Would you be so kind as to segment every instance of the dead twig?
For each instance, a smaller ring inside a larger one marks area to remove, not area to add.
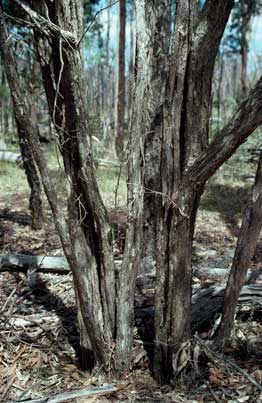
[[[229,366],[230,366],[236,370],[240,373],[252,384],[259,390],[262,392],[262,386],[250,375],[243,369],[229,359],[227,358],[223,355],[214,351],[212,348],[202,341],[199,337],[195,335],[194,337],[196,341],[203,349],[207,351],[207,355],[211,358],[214,357],[219,360],[222,361]]]
[[[95,21],[97,17],[100,13],[113,6],[119,2],[119,0],[114,1],[116,2],[111,3],[111,2],[107,5],[96,12],[94,16],[84,31],[79,40],[77,44],[77,48],[80,45],[83,39],[86,34],[91,28]]]
[[[207,381],[205,382],[209,390],[212,395],[212,396],[215,400],[217,403],[220,403],[221,401],[217,396],[215,392],[212,388],[209,382]]]

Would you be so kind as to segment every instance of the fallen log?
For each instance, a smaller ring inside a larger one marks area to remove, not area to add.
[[[18,153],[10,151],[0,151],[0,161],[2,161],[12,163],[17,163],[17,164],[21,163],[21,157],[20,153]]]
[[[192,306],[191,327],[193,334],[197,331],[206,323],[212,321],[215,315],[221,312],[222,305],[225,286],[211,286],[208,288],[195,290],[192,299]],[[139,297],[136,302],[135,313],[136,320],[138,325],[141,329],[143,335],[147,339],[147,334],[153,326],[154,318],[154,310],[152,294],[149,294],[147,299],[145,294],[143,300]],[[253,307],[257,306],[262,308],[262,285],[253,285],[246,285],[242,288],[238,302],[238,309],[242,306],[249,306]],[[151,301],[151,304],[145,304],[145,299]]]
[[[208,279],[220,282],[225,281],[226,281],[229,275],[230,271],[230,269],[219,268],[205,267],[198,267],[193,270],[193,275],[198,278],[202,280],[204,280]],[[255,281],[262,280],[262,268],[258,269],[248,269],[246,279],[246,281],[251,281],[255,283]]]
[[[70,271],[68,263],[65,257],[42,256],[38,256],[21,254],[6,254],[0,256],[0,271],[19,271],[26,272],[30,268],[36,268],[38,272],[49,273],[66,274]]]
[[[27,272],[28,268],[37,268],[37,272],[60,274],[66,274],[70,271],[66,258],[61,256],[38,256],[23,254],[4,254],[0,256],[0,271],[10,271],[8,270]],[[202,280],[209,279],[221,282],[227,280],[230,269],[206,267],[197,267],[193,269],[193,275]],[[141,288],[152,288],[154,285],[155,274],[154,272],[138,275],[138,286]],[[246,281],[254,283],[259,280],[262,281],[262,268],[260,269],[249,269],[247,273]],[[119,267],[121,264],[121,259],[115,259],[116,266]],[[1,212],[0,210],[0,218],[3,217],[7,218],[4,214],[1,217]]]
[[[213,319],[216,314],[221,312],[221,311],[225,289],[225,286],[212,286],[210,287],[196,292],[192,297],[192,316],[191,325],[194,332],[201,327],[205,322]],[[256,284],[249,284],[242,287],[238,301],[238,308],[242,306],[258,306],[262,308],[262,285]]]
[[[70,272],[69,266],[65,257],[41,256],[36,256],[20,254],[7,254],[0,256],[0,271],[21,271],[26,273],[29,268],[35,268],[37,272],[49,273],[66,274]],[[197,288],[193,290],[192,303],[192,328],[194,332],[201,327],[204,323],[213,319],[214,315],[221,311],[223,297],[225,289],[225,284],[218,286],[210,286],[207,288]],[[155,276],[153,272],[137,276],[136,316],[138,320],[152,321],[154,314],[154,296],[153,292]],[[253,305],[257,304],[262,307],[262,285],[255,284],[258,279],[261,279],[262,273],[262,269],[249,270],[247,279],[248,283],[242,288],[238,302],[238,306],[245,305]],[[115,260],[116,266],[118,270],[121,264],[121,260]],[[222,271],[224,276],[224,269],[217,269],[217,271]],[[208,273],[213,270],[208,268]],[[254,284],[249,284],[252,280]]]
[[[20,254],[6,254],[0,255],[0,272],[9,271],[17,271],[26,273],[30,269],[36,269],[37,272],[59,274],[66,274],[70,272],[70,269],[67,261],[65,257],[61,256],[37,256],[26,254]],[[117,269],[121,264],[121,260],[116,259],[115,262]]]

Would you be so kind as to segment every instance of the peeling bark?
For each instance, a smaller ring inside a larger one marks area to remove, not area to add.
[[[62,123],[60,112],[66,109],[66,117],[64,129],[60,134],[62,139],[67,141],[61,144],[67,174],[71,176],[71,192],[68,199],[68,220],[64,215],[62,207],[56,193],[40,146],[37,129],[31,119],[30,108],[26,103],[19,82],[15,60],[10,45],[1,9],[0,24],[1,51],[12,96],[16,121],[23,129],[32,150],[40,172],[45,190],[53,215],[55,223],[63,248],[66,257],[73,274],[76,292],[85,328],[85,344],[88,337],[96,360],[106,371],[112,352],[111,338],[114,325],[114,284],[109,284],[110,279],[115,277],[109,269],[105,273],[102,259],[107,253],[108,234],[103,233],[104,238],[99,246],[104,248],[99,268],[97,260],[99,256],[94,254],[96,238],[94,233],[88,234],[93,243],[89,242],[89,238],[85,236],[81,215],[85,211],[79,211],[82,205],[80,197],[88,197],[84,194],[74,193],[84,183],[91,187],[88,201],[92,208],[92,220],[95,216],[98,221],[97,230],[101,231],[106,225],[99,215],[103,209],[100,199],[95,199],[97,189],[93,175],[93,171],[89,172],[88,168],[91,164],[90,148],[87,147],[88,140],[85,136],[87,129],[83,120],[87,114],[79,109],[83,106],[83,88],[80,59],[80,50],[71,49],[73,55],[64,71],[70,75],[62,77],[60,90],[64,92],[65,109],[59,98],[58,106],[63,106],[55,114],[60,117],[59,123]],[[65,11],[61,17],[63,21],[69,24],[74,23],[82,23],[81,8],[74,3],[74,7],[69,7],[69,2],[50,4],[51,8],[57,6],[57,12]],[[94,231],[94,225],[90,225],[90,232]],[[50,9],[50,16],[56,10]],[[76,161],[84,165],[77,165]],[[79,145],[81,152],[77,149]],[[59,121],[55,121],[56,126]]]

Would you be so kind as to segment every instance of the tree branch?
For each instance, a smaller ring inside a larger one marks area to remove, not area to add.
[[[187,171],[185,177],[185,181],[193,182],[196,184],[204,184],[215,172],[234,152],[258,126],[262,124],[262,116],[261,112],[262,106],[262,75],[248,97],[243,101],[227,125],[222,130],[218,132],[214,140]]]
[[[207,59],[213,62],[213,58],[216,56],[219,44],[229,17],[231,11],[235,0],[230,0],[226,1],[222,0],[207,0],[204,5],[203,10],[199,13],[194,30],[194,42],[196,45],[196,50],[200,51],[205,56],[203,59],[206,66],[207,62]],[[198,60],[201,60],[200,56]]]
[[[208,137],[207,122],[209,121],[212,99],[212,81],[215,62],[220,42],[232,8],[233,0],[217,0],[210,10],[210,0],[200,12],[192,3],[190,10],[190,36],[192,41],[187,63],[186,73],[187,73],[186,81],[190,83],[186,91],[184,104],[184,119],[187,123],[182,130],[181,137],[183,140],[181,144],[185,150],[185,156],[183,166],[192,165],[196,159],[207,146],[208,142]],[[179,38],[182,36],[179,31]],[[177,58],[175,62],[177,65]]]
[[[59,36],[64,39],[66,43],[67,43],[74,48],[78,45],[78,39],[75,35],[68,31],[63,30],[58,26],[48,19],[44,18],[44,17],[37,13],[25,4],[23,3],[19,0],[15,0],[23,9],[28,15],[32,20],[35,26],[38,28],[39,32],[43,33],[45,36],[50,37],[50,35],[56,36],[57,34],[61,35]]]

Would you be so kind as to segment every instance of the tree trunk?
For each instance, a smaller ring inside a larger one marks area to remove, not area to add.
[[[133,2],[130,2],[130,46],[129,59],[128,74],[129,72],[128,81],[128,125],[130,124],[132,107],[133,89],[133,84],[134,84],[133,80],[134,60],[134,6]]]
[[[111,230],[105,208],[99,193],[94,173],[91,146],[91,140],[87,122],[87,114],[85,98],[85,81],[80,48],[73,43],[69,47],[61,35],[60,39],[53,37],[51,42],[52,52],[52,58],[49,65],[44,58],[40,56],[44,84],[54,125],[60,137],[60,145],[64,162],[65,171],[71,182],[68,204],[69,227],[74,259],[74,267],[72,267],[77,296],[85,328],[87,334],[82,333],[84,339],[89,339],[97,361],[106,368],[110,365],[111,351],[115,325],[115,284],[114,265],[111,241]],[[49,14],[51,21],[65,31],[74,34],[76,39],[82,36],[82,6],[80,1],[74,1],[66,0],[63,4],[49,5]],[[44,54],[45,50],[41,48],[41,44],[37,33],[38,52]]]
[[[170,2],[162,2],[158,9],[148,2],[144,3],[144,16],[146,29],[152,36],[148,53],[151,57],[150,62],[144,64],[151,67],[145,74],[150,82],[149,94],[144,92],[150,117],[147,126],[147,132],[140,131],[145,140],[143,157],[144,165],[144,244],[148,252],[156,262],[156,300],[154,374],[160,382],[165,382],[173,376],[176,355],[182,344],[191,338],[190,322],[191,312],[191,279],[192,275],[191,262],[193,234],[196,214],[205,181],[187,184],[187,172],[207,146],[208,128],[211,106],[211,86],[214,64],[218,48],[233,2],[224,3],[218,2],[215,6],[208,1],[201,13],[195,3],[177,1],[175,27],[171,52],[169,54],[169,43],[166,38],[170,37],[170,8]],[[147,20],[148,14],[152,17]]]
[[[33,122],[36,126],[38,124],[37,111],[37,104],[39,96],[40,82],[40,72],[41,74],[40,66],[39,62],[37,58],[37,53],[35,49],[33,56],[33,60],[32,81],[32,92],[31,113],[31,117],[33,121]]]
[[[40,182],[35,164],[25,131],[24,127],[20,125],[20,123],[16,118],[17,130],[18,136],[22,159],[25,172],[30,190],[29,207],[31,213],[32,221],[32,229],[41,229],[44,221],[42,206],[41,195],[41,187]],[[9,127],[9,114],[7,111],[7,103],[5,106],[5,122],[6,122],[4,126],[6,135]],[[5,102],[9,101],[7,98]],[[37,122],[34,123],[37,124]]]
[[[125,50],[126,36],[125,32],[126,28],[126,0],[119,0],[119,32],[118,55],[118,70],[117,93],[117,107],[116,130],[116,135],[115,146],[117,155],[121,161],[123,157],[124,147],[125,121]]]
[[[112,355],[112,345],[111,338],[114,330],[115,296],[113,254],[107,259],[110,246],[110,229],[107,223],[101,199],[97,197],[97,189],[93,174],[90,146],[86,137],[86,115],[83,91],[84,92],[81,52],[75,45],[77,40],[80,36],[82,23],[81,4],[67,1],[62,4],[50,4],[49,17],[53,18],[57,14],[61,20],[63,30],[53,38],[53,60],[59,62],[54,67],[56,81],[53,88],[53,75],[48,76],[50,65],[43,64],[47,88],[51,84],[51,90],[57,87],[57,92],[49,94],[48,100],[53,111],[55,126],[60,129],[61,146],[67,174],[70,178],[71,187],[68,202],[68,211],[69,219],[66,218],[57,196],[47,168],[46,162],[41,151],[37,130],[31,119],[30,109],[25,103],[24,97],[19,82],[15,60],[11,50],[1,9],[0,20],[0,35],[1,51],[10,88],[12,95],[16,120],[23,129],[31,147],[41,175],[45,190],[66,257],[73,274],[76,292],[85,328],[85,337],[84,344],[89,339],[96,361],[106,370],[110,364],[110,359]],[[85,183],[86,189],[80,193],[80,189]],[[99,255],[99,249],[104,251]],[[62,64],[66,57],[66,64]],[[68,34],[67,40],[62,43]],[[90,217],[88,211],[92,212]],[[55,26],[50,24],[51,28]]]
[[[248,51],[248,33],[250,29],[250,25],[252,14],[252,1],[250,2],[245,1],[247,0],[241,0],[240,6],[241,10],[242,23],[241,28],[240,50],[241,58],[241,91],[244,98],[247,94],[248,88],[247,77],[247,73]]]
[[[33,156],[29,144],[25,128],[23,127],[18,119],[16,119],[17,127],[19,142],[23,164],[24,169],[30,189],[29,208],[31,213],[32,221],[32,229],[41,229],[44,221],[44,217],[42,208],[41,193],[41,186]]]
[[[8,135],[9,127],[9,120],[8,109],[9,97],[6,95],[8,94],[4,94],[1,101],[2,109],[2,124],[4,136],[6,136]],[[6,80],[5,76],[4,71],[2,71],[1,80],[1,84],[3,88],[3,90],[6,89]]]
[[[243,215],[242,224],[236,248],[233,262],[226,289],[223,304],[221,323],[215,337],[214,344],[216,347],[223,348],[228,340],[233,326],[234,317],[237,303],[241,289],[245,282],[248,269],[252,260],[260,233],[262,226],[262,152],[258,164],[258,166],[255,181],[248,204]]]
[[[112,84],[112,69],[110,63],[111,63],[110,58],[110,45],[111,23],[111,7],[109,7],[111,4],[111,0],[108,1],[107,16],[107,21],[106,44],[105,46],[106,50],[105,74],[105,100],[103,130],[103,137],[105,149],[108,148],[112,139],[112,131],[113,113],[114,115],[113,106],[113,101],[111,88]]]
[[[217,130],[219,130],[221,126],[221,122],[225,120],[225,118],[224,114],[220,113],[224,111],[224,105],[223,107],[224,101],[222,93],[223,78],[224,74],[224,64],[225,64],[223,52],[221,52],[219,59],[219,73],[217,91]]]

